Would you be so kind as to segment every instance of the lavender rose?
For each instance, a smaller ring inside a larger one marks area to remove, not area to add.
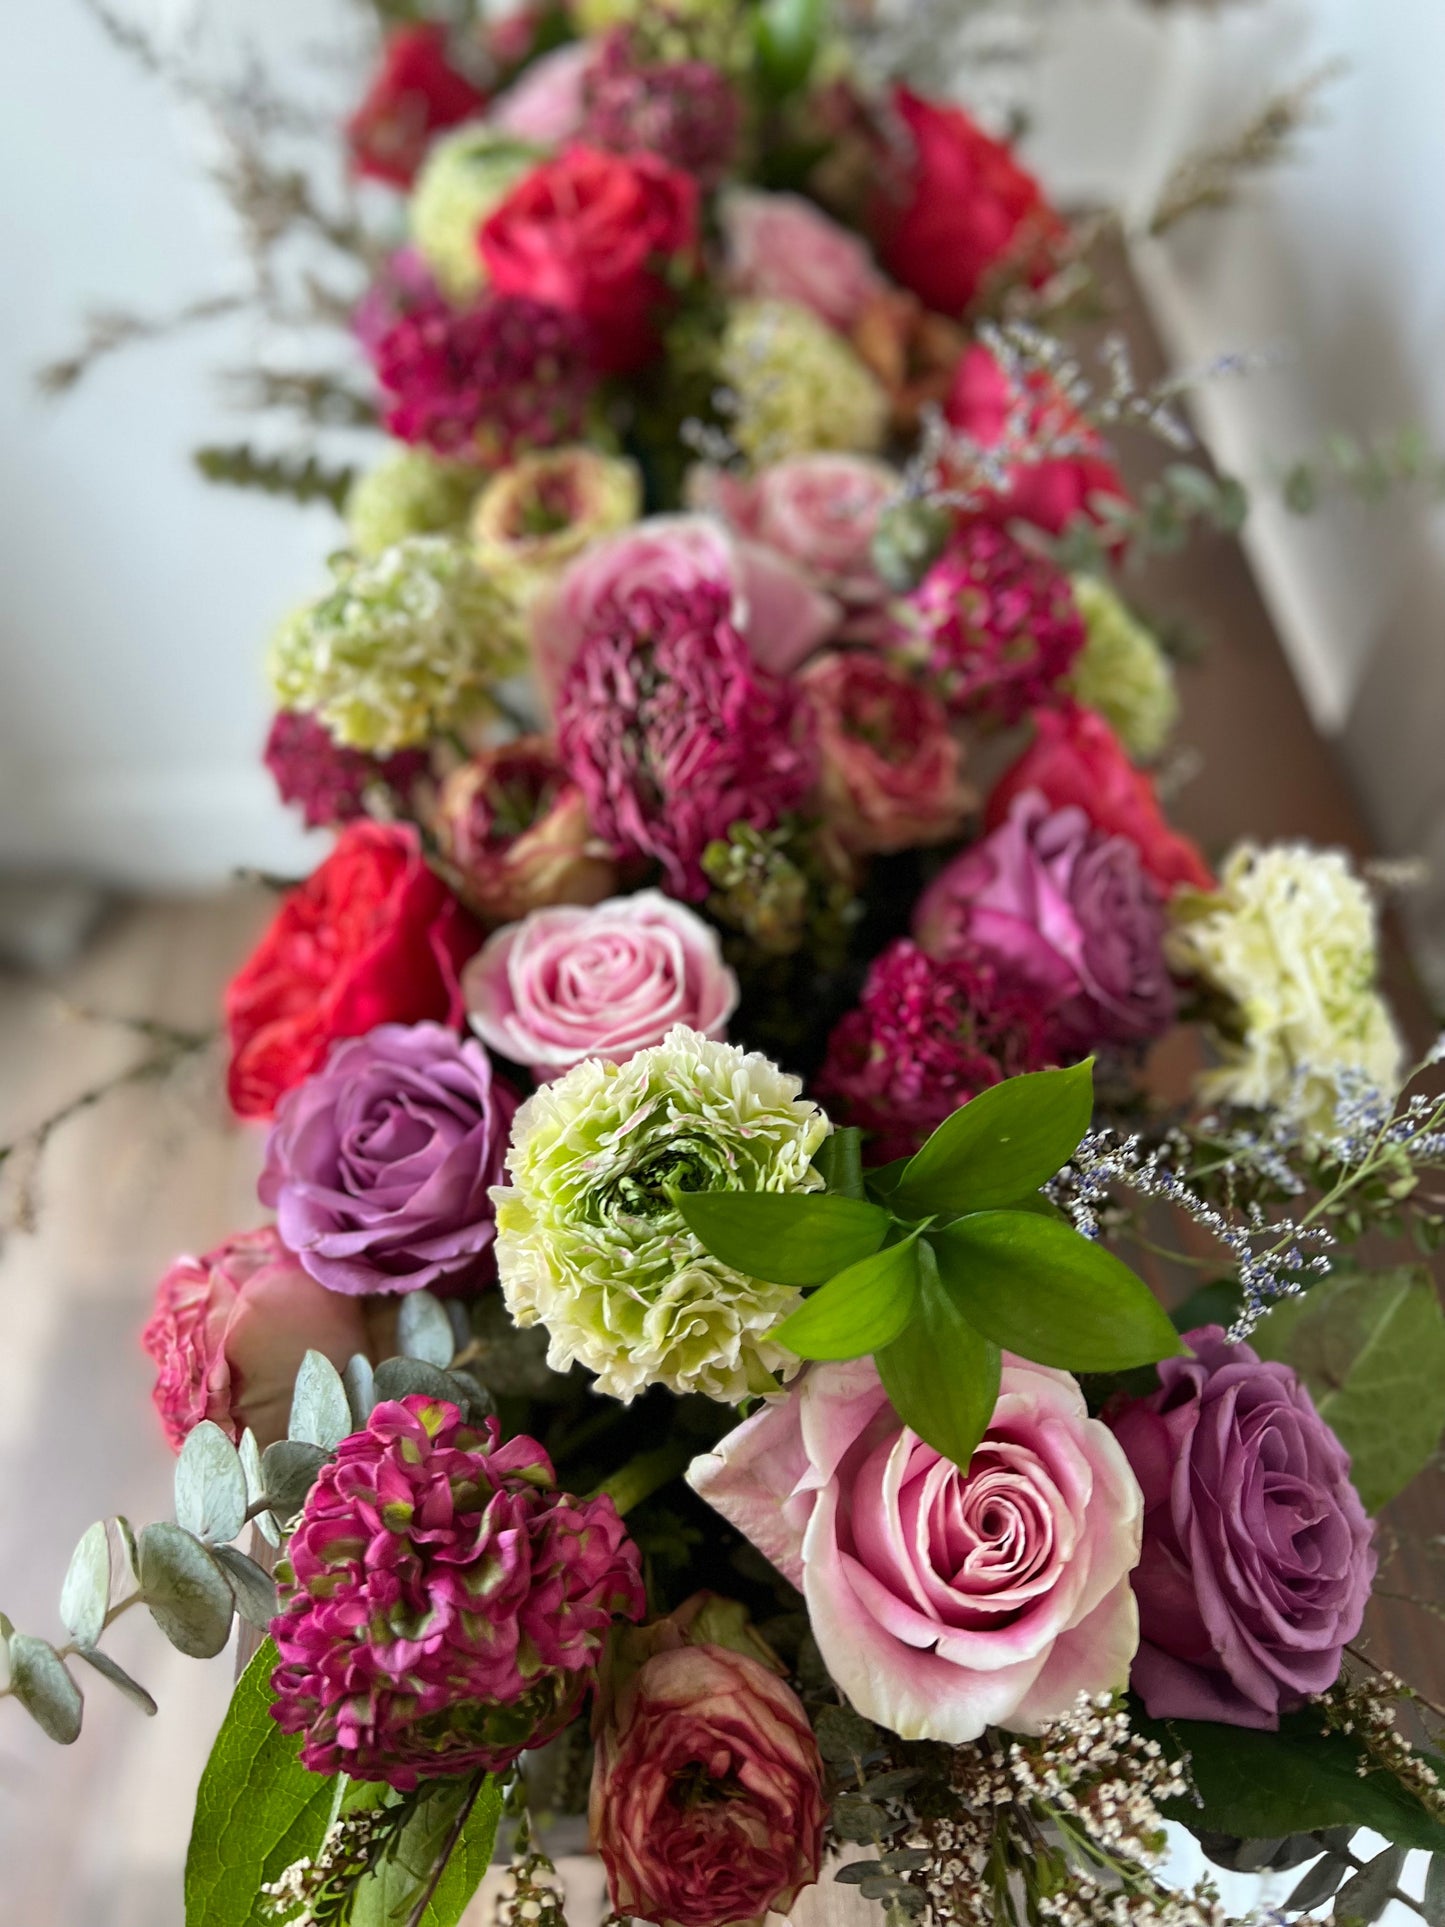
[[[1145,1494],[1144,1547],[1134,1579],[1142,1633],[1131,1681],[1151,1715],[1276,1729],[1280,1714],[1335,1683],[1345,1647],[1359,1632],[1376,1567],[1372,1525],[1350,1480],[1348,1456],[1289,1366],[1262,1361],[1248,1344],[1228,1344],[1220,1327],[1212,1325],[1186,1335],[1193,1355],[1161,1362],[1159,1391],[1107,1415]]]
[[[1047,1010],[1051,1035],[1057,1050],[1086,1050],[1099,1044],[1136,1045],[1163,1032],[1173,1019],[1176,1000],[1164,957],[1165,914],[1158,891],[1141,866],[1136,846],[1123,837],[1100,834],[1079,808],[1052,810],[1035,792],[1018,797],[1003,825],[950,863],[924,895],[915,911],[914,934],[925,951],[945,960],[965,949],[982,955],[1035,990]]]
[[[472,1026],[491,1049],[530,1068],[539,1082],[555,1078],[589,1057],[623,1063],[643,1048],[660,1043],[676,1023],[721,1041],[738,997],[738,982],[723,960],[716,932],[690,909],[650,889],[588,908],[550,907],[495,933],[466,969],[462,984]]]
[[[501,1180],[504,1155],[517,1097],[494,1073],[484,1049],[439,1024],[385,1025],[335,1046],[322,1069],[287,1094],[278,1106],[259,1186],[261,1200],[276,1209],[280,1233],[314,1279],[334,1292],[358,1294],[472,1286],[486,1277],[495,1228],[489,1189]]]

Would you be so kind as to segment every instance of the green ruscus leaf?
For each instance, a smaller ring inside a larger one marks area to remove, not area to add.
[[[840,1127],[834,1129],[815,1154],[813,1162],[830,1193],[859,1201],[865,1197],[861,1152],[862,1133],[855,1127]]]
[[[223,1650],[230,1633],[234,1608],[231,1587],[213,1555],[199,1540],[176,1524],[162,1522],[145,1527],[139,1538],[139,1579],[143,1600],[157,1625],[177,1650],[193,1658],[209,1658]]]
[[[998,1397],[1001,1367],[999,1348],[971,1325],[941,1283],[931,1247],[920,1240],[918,1295],[915,1316],[898,1337],[874,1355],[889,1400],[905,1423],[924,1440],[964,1469],[989,1423]]]
[[[1036,1191],[1069,1160],[1090,1123],[1093,1098],[1092,1058],[1067,1069],[1042,1071],[1015,1077],[982,1092],[945,1120],[904,1168],[891,1200],[899,1211],[915,1216],[988,1210],[1007,1205]]]
[[[879,1206],[825,1192],[797,1193],[714,1191],[679,1195],[676,1203],[686,1225],[714,1256],[743,1274],[781,1285],[806,1286],[821,1284],[879,1249],[888,1230],[889,1215]]]
[[[772,1337],[802,1357],[817,1360],[843,1360],[874,1353],[897,1338],[913,1317],[917,1302],[919,1271],[916,1235],[873,1254],[844,1269],[810,1297],[777,1328]]]
[[[1170,1320],[1145,1283],[1106,1248],[1084,1237],[1068,1223],[1032,1213],[998,1210],[968,1215],[926,1234],[935,1252],[944,1288],[970,1323],[1001,1347],[1036,1362],[1077,1372],[1121,1372],[1177,1353],[1183,1348]]]

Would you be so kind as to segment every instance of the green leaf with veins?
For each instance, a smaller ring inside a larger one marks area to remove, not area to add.
[[[900,1336],[916,1311],[919,1280],[917,1232],[908,1238],[871,1255],[842,1270],[795,1311],[770,1335],[800,1356],[812,1360],[847,1360],[878,1351]]]
[[[1092,1058],[1070,1068],[1031,1073],[1010,1079],[981,1092],[944,1121],[905,1167],[889,1201],[897,1211],[908,1216],[979,1211],[1005,1206],[1036,1191],[1068,1162],[1091,1123],[1093,1096]]]
[[[742,1274],[779,1285],[808,1286],[822,1284],[839,1272],[878,1251],[890,1226],[889,1214],[879,1206],[826,1192],[791,1193],[714,1190],[680,1194],[675,1204],[686,1225],[713,1255]]]
[[[874,1355],[887,1396],[904,1422],[925,1441],[965,1470],[991,1419],[998,1395],[1001,1369],[1000,1349],[969,1322],[942,1284],[931,1247],[922,1239],[917,1246],[919,1269],[917,1305],[914,1317],[898,1337]]]

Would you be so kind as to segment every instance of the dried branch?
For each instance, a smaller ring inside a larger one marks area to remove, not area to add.
[[[172,337],[192,326],[239,312],[250,304],[249,295],[234,293],[200,298],[167,316],[147,316],[123,310],[97,309],[86,317],[84,338],[77,350],[36,369],[36,384],[45,395],[58,396],[73,388],[102,360],[130,345]]]
[[[244,443],[226,446],[209,445],[196,450],[193,458],[198,471],[210,482],[288,497],[302,504],[323,499],[340,511],[357,472],[349,466],[328,467],[314,453],[265,456]]]
[[[378,422],[374,400],[351,388],[330,371],[277,370],[255,367],[224,371],[220,377],[232,406],[254,412],[285,408],[315,425],[370,428]]]

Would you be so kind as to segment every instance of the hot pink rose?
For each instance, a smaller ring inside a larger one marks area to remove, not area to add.
[[[201,1258],[179,1257],[162,1278],[142,1343],[159,1370],[152,1398],[174,1450],[200,1420],[210,1419],[236,1438],[249,1425],[262,1448],[286,1435],[295,1375],[308,1348],[320,1351],[340,1368],[355,1354],[368,1352],[368,1338],[361,1304],[324,1288],[306,1273],[272,1226],[234,1236]]]
[[[797,566],[815,587],[834,598],[843,610],[842,636],[855,640],[875,640],[885,628],[889,591],[874,564],[872,546],[883,510],[899,496],[899,475],[883,463],[849,454],[825,452],[790,457],[747,477],[702,465],[689,476],[688,493],[694,507],[723,519],[738,535],[762,545]]]
[[[839,332],[849,332],[872,300],[889,285],[877,269],[867,246],[800,195],[737,189],[724,196],[721,214],[728,286],[738,296],[788,301],[805,307]]]
[[[716,933],[690,909],[650,889],[583,909],[569,906],[539,910],[493,935],[468,967],[463,984],[472,1026],[491,1049],[530,1068],[539,1081],[557,1077],[588,1057],[624,1062],[643,1048],[658,1044],[677,1023],[721,1040],[738,999],[737,979],[724,963]]]
[[[584,93],[588,70],[594,58],[594,46],[584,39],[562,45],[531,63],[513,83],[494,100],[486,117],[492,126],[520,142],[546,147],[560,146],[580,131],[584,117]]]
[[[533,649],[541,675],[554,696],[559,690],[584,635],[604,603],[623,603],[636,589],[686,591],[702,583],[717,584],[732,597],[732,620],[759,666],[788,675],[836,629],[840,611],[792,562],[757,543],[737,540],[715,522],[702,515],[656,516],[594,544],[533,607]]]
[[[1067,1711],[1080,1696],[1122,1687],[1139,1638],[1129,1575],[1139,1556],[1143,1501],[1127,1460],[1106,1426],[1089,1418],[1080,1388],[1067,1374],[1006,1356],[996,1411],[966,1473],[916,1437],[893,1412],[871,1360],[816,1367],[692,1465],[689,1482],[804,1592],[811,1625],[829,1673],[857,1710],[905,1738],[967,1743],[991,1725],[1032,1732]]]

